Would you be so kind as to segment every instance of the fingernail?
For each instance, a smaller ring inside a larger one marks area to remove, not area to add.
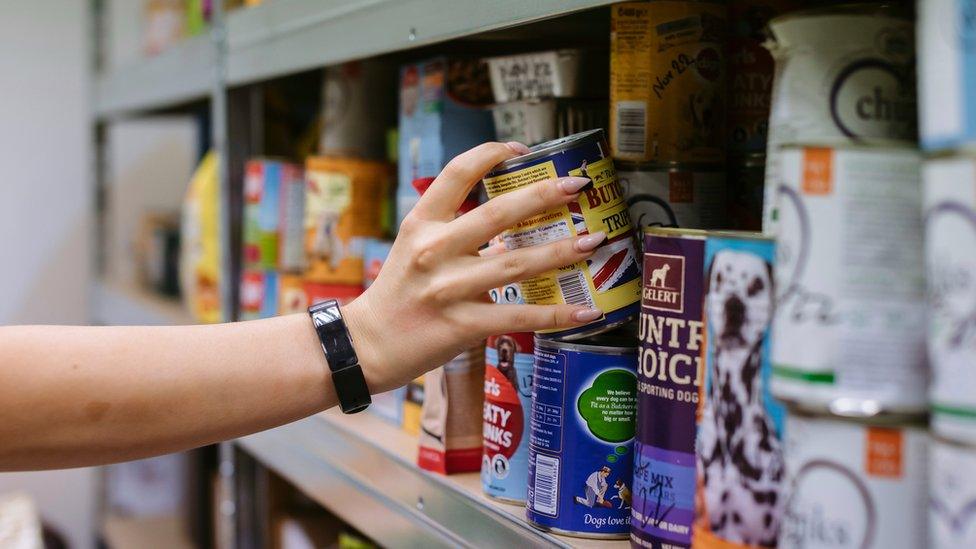
[[[578,252],[588,252],[593,250],[599,246],[606,238],[606,233],[600,230],[599,232],[588,234],[577,239],[574,246]]]
[[[580,322],[590,322],[599,319],[604,315],[601,309],[582,309],[573,312],[572,315],[573,320]]]
[[[529,147],[522,143],[515,141],[511,141],[506,143],[507,147],[517,154],[521,155],[528,154],[530,151]]]
[[[588,185],[592,181],[588,178],[582,177],[564,177],[559,179],[558,186],[565,194],[574,194],[579,192],[584,187]]]

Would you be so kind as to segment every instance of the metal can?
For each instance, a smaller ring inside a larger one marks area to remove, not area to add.
[[[928,347],[933,373],[931,392],[933,430],[941,436],[976,444],[976,379],[973,375],[973,367],[976,362],[976,157],[947,157],[925,161],[923,168],[923,203],[925,230],[925,260],[929,302]]]
[[[696,447],[699,478],[698,496],[698,518],[692,534],[697,547],[775,546],[782,520],[784,467],[782,443],[784,408],[770,395],[769,335],[774,303],[773,261],[775,244],[771,239],[752,233],[710,233],[705,245],[705,282],[706,366],[704,400],[700,413]]]
[[[774,69],[774,61],[768,49],[762,47],[766,37],[765,28],[771,18],[796,6],[799,2],[795,0],[733,0],[729,3],[728,78],[729,99],[728,112],[728,150],[735,155],[752,154],[765,154],[767,129]]]
[[[602,130],[594,130],[538,145],[525,155],[502,162],[485,177],[484,185],[490,199],[538,181],[563,176],[582,176],[592,179],[592,185],[584,190],[578,200],[535,216],[506,231],[502,236],[509,250],[539,245],[596,231],[606,231],[607,238],[589,259],[520,282],[523,299],[530,304],[572,304],[600,308],[606,315],[593,323],[567,330],[547,330],[540,333],[550,337],[576,339],[609,330],[630,320],[639,310],[640,278],[633,226],[616,175],[612,159],[607,156],[608,149]]]
[[[532,399],[526,516],[529,523],[542,530],[582,537],[617,539],[626,538],[630,530],[632,473],[634,459],[632,454],[637,400],[636,377],[636,337],[632,332],[621,331],[592,338],[582,344],[536,338]]]
[[[636,162],[670,162],[715,163],[723,161],[725,152],[725,37],[727,22],[727,8],[724,3],[710,2],[657,0],[652,2],[631,2],[612,5],[611,11],[611,145],[615,159]]]
[[[631,517],[631,540],[633,546],[691,548],[695,514],[696,470],[695,443],[703,377],[702,350],[704,346],[703,309],[705,232],[682,229],[649,228],[644,230],[643,291],[639,325],[638,394],[633,493]]]
[[[775,214],[770,194],[779,182],[779,148],[786,143],[831,142],[881,143],[893,141],[912,144],[916,138],[916,106],[914,78],[914,27],[911,19],[899,17],[893,10],[870,4],[847,7],[834,7],[804,11],[774,18],[769,25],[772,40],[771,51],[776,63],[769,123],[763,228],[765,232],[775,233]]]
[[[976,547],[976,459],[976,448],[970,445],[957,443],[937,437],[932,437],[929,451],[928,548],[933,549],[955,549],[967,547]]]
[[[650,165],[628,169],[621,168],[617,174],[626,199],[632,220],[637,227],[658,226],[703,229],[718,229],[727,228],[727,193],[725,171],[720,167],[684,165],[656,166]]]
[[[786,420],[785,456],[788,475],[788,490],[779,547],[828,547],[842,549],[885,549],[926,547],[926,490],[928,434],[924,428],[910,418],[874,418],[871,422],[857,421],[826,415],[816,415],[790,410]]]
[[[757,154],[731,159],[727,168],[729,200],[730,208],[730,225],[734,230],[755,231],[761,231],[762,227],[765,164],[766,158],[764,154]]]
[[[920,412],[926,410],[928,374],[925,345],[925,279],[922,244],[920,160],[914,149],[868,148],[848,145],[840,147],[786,146],[781,152],[781,182],[776,196],[779,211],[775,270],[777,291],[773,349],[773,392],[779,399],[821,406],[841,415],[870,416],[882,411],[903,413]]]
[[[923,149],[931,151],[973,146],[976,142],[976,107],[971,92],[976,86],[976,33],[972,24],[976,11],[976,6],[965,0],[928,0],[918,3],[918,16],[917,31],[919,60],[918,77],[920,141]]]
[[[486,362],[484,392],[484,438],[481,471],[482,487],[485,494],[494,499],[508,503],[523,504],[526,499],[528,467],[528,416],[527,411],[531,410],[532,374],[534,359],[533,333],[529,332],[496,335],[488,338],[485,353]],[[491,290],[490,296],[495,304],[523,304],[518,283]]]

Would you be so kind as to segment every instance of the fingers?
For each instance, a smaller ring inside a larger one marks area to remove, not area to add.
[[[483,249],[479,250],[479,256],[484,257],[489,257],[499,255],[508,252],[507,248],[504,242],[496,242]]]
[[[415,212],[423,218],[449,221],[455,217],[456,211],[475,185],[495,166],[505,160],[527,153],[529,149],[525,145],[515,142],[504,143],[488,142],[469,150],[453,158],[441,172],[414,208]]]
[[[533,276],[581,261],[592,255],[593,251],[607,238],[603,231],[578,237],[570,238],[543,245],[509,251],[476,259],[478,266],[464,271],[462,275],[464,285],[478,291],[485,291],[511,283],[525,280]]]
[[[589,309],[585,307],[566,305],[478,305],[476,313],[484,324],[484,328],[490,334],[496,334],[516,332],[524,332],[573,327],[588,323],[603,317],[603,312],[598,309]]]
[[[532,216],[568,203],[577,198],[581,189],[590,183],[590,179],[579,177],[564,177],[534,183],[494,198],[455,220],[451,222],[451,231],[453,242],[462,249],[468,249],[479,246],[505,230]]]

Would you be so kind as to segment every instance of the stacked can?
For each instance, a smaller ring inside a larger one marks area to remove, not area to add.
[[[605,70],[605,58],[590,56],[583,50],[565,49],[489,58],[487,62],[495,104],[492,108],[496,139],[500,141],[517,141],[530,146],[573,134],[606,126],[606,89],[598,86],[599,80],[589,75]]]
[[[931,403],[933,442],[930,450],[929,537],[927,546],[938,549],[976,546],[976,503],[976,384],[972,369],[976,363],[976,159],[971,151],[976,140],[976,100],[971,92],[976,78],[976,53],[970,21],[975,9],[970,1],[934,0],[919,3],[918,39],[920,58],[920,139],[926,158],[922,169],[925,234],[925,269],[928,285],[928,354],[932,368]]]
[[[497,292],[496,302],[520,298],[530,304],[562,304],[585,305],[603,310],[606,316],[580,328],[536,332],[534,342],[534,359],[530,383],[521,380],[518,351],[520,339],[513,336],[508,346],[504,336],[494,339],[496,349],[487,351],[489,365],[497,364],[497,376],[489,366],[485,409],[485,466],[511,476],[517,473],[519,450],[509,459],[502,447],[510,434],[513,441],[516,429],[503,429],[502,420],[516,416],[494,396],[495,385],[531,388],[531,411],[519,427],[528,431],[527,466],[524,495],[528,522],[537,528],[571,535],[600,538],[626,538],[629,532],[636,394],[636,349],[632,326],[640,298],[640,276],[634,231],[602,130],[595,130],[536,145],[529,153],[498,165],[483,180],[488,196],[494,197],[539,181],[564,176],[582,176],[592,180],[575,202],[537,215],[502,234],[503,242],[511,250],[602,231],[607,238],[589,259],[531,278]],[[489,495],[510,498],[491,484],[497,480],[483,475]],[[504,357],[514,352],[515,366],[503,369]],[[511,374],[515,383],[501,379]]]
[[[655,0],[650,2],[628,2],[612,6],[611,39],[610,144],[634,224],[641,226],[675,226],[695,228],[726,228],[728,209],[724,163],[726,156],[726,36],[729,9],[721,2]]]

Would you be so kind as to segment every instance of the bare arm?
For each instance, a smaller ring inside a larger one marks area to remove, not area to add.
[[[309,318],[302,314],[226,325],[177,327],[67,327],[33,326],[0,328],[0,471],[68,467],[121,461],[191,448],[284,424],[337,404],[327,364]],[[575,199],[585,181],[573,178],[541,182],[501,196],[455,220],[454,211],[475,184],[496,163],[526,151],[523,145],[490,143],[478,147],[452,160],[404,222],[382,273],[365,294],[342,310],[372,393],[392,389],[439,365],[490,334],[578,325],[597,318],[602,312],[568,305],[498,307],[485,302],[488,289],[587,258],[605,236],[597,234],[531,248],[481,257],[476,250],[492,236],[530,216]]]

